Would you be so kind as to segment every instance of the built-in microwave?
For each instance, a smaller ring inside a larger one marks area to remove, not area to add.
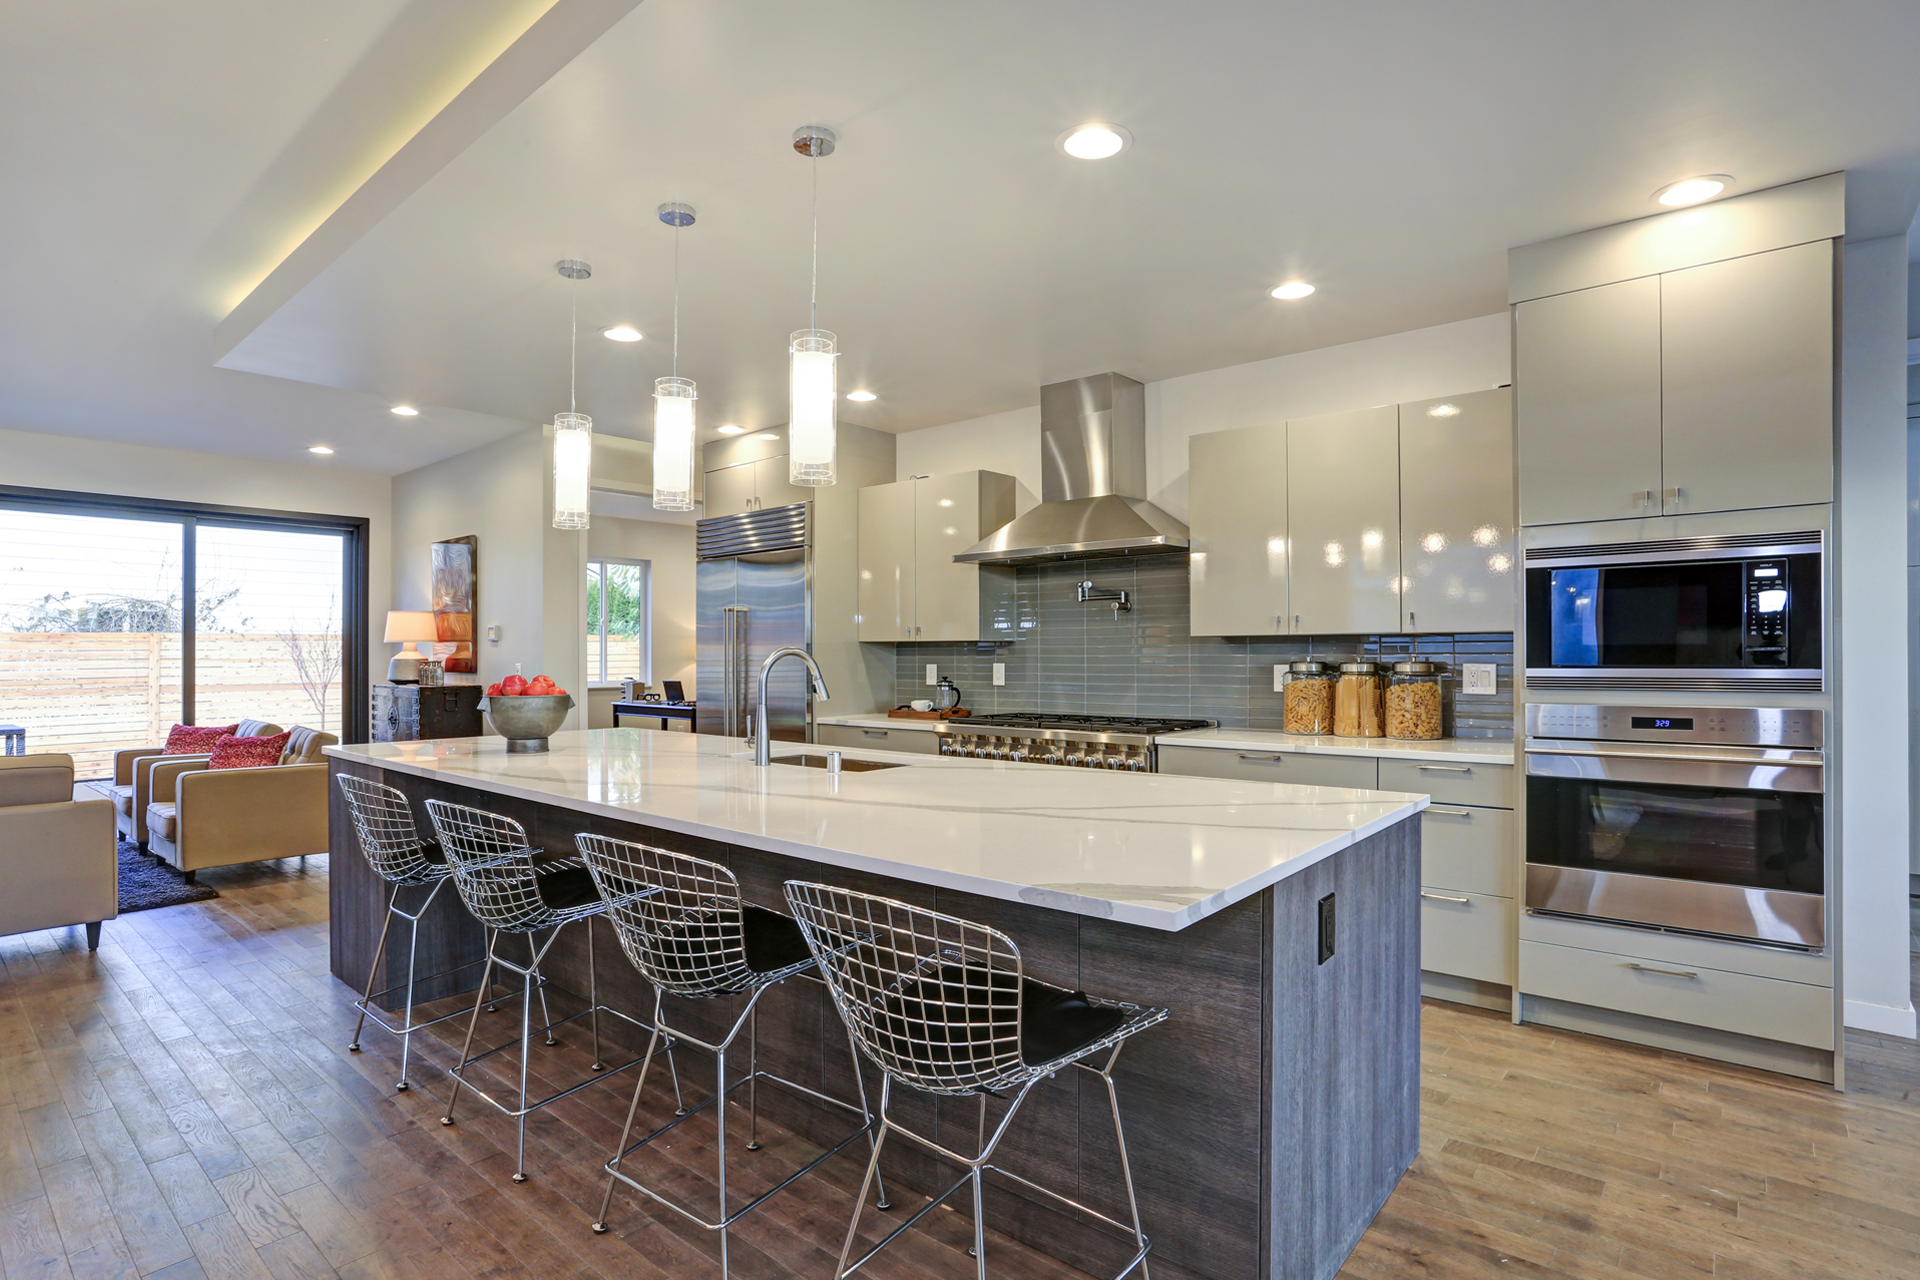
[[[1525,678],[1529,688],[1819,691],[1823,689],[1821,594],[1823,535],[1818,530],[1596,545],[1529,548],[1525,554]]]

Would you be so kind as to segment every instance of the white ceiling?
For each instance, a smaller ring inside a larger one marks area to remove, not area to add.
[[[195,5],[196,20],[128,29],[140,5],[12,6],[0,91],[0,415],[10,425],[286,459],[323,436],[342,465],[397,472],[565,409],[568,303],[581,307],[580,405],[605,430],[645,437],[652,378],[668,373],[673,236],[652,211],[672,198],[696,205],[701,221],[682,235],[681,374],[700,381],[702,426],[783,420],[786,334],[807,325],[808,164],[788,147],[792,128],[816,120],[841,132],[841,150],[820,163],[821,326],[840,334],[842,390],[869,385],[881,399],[844,408],[846,420],[901,431],[1033,404],[1042,383],[1112,367],[1144,381],[1495,312],[1505,306],[1505,248],[1653,212],[1652,190],[1695,172],[1735,174],[1734,194],[1837,169],[1853,171],[1858,235],[1904,230],[1920,187],[1920,4],[1902,3],[1359,3],[1332,5],[1063,0],[937,6],[884,0],[644,2],[327,265],[212,368],[211,329],[264,270],[257,247],[315,224],[267,209],[244,229],[257,250],[237,272],[234,221],[266,178],[298,171],[330,97],[425,0],[339,0],[327,6]],[[1061,131],[1090,118],[1124,123],[1136,144],[1109,162],[1075,162],[1055,149]],[[1295,273],[1320,286],[1305,302],[1275,303],[1265,291]],[[552,264],[573,255],[594,264],[594,280],[569,286]],[[639,324],[648,340],[621,347],[597,335],[616,320]],[[405,424],[384,410],[402,399],[426,410]],[[526,10],[495,0],[490,31]]]

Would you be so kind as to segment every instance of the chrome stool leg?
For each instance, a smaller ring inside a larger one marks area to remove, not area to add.
[[[357,1053],[361,1051],[360,1037],[367,1017],[367,1006],[371,1001],[375,982],[385,953],[393,917],[393,906],[397,896],[398,886],[389,881],[386,886],[383,926],[369,970],[366,986],[360,1004],[360,1013],[348,1051]],[[409,990],[409,1007],[411,1002],[411,990]]]

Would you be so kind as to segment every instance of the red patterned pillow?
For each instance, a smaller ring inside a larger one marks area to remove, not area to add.
[[[222,736],[214,746],[208,765],[208,770],[263,767],[277,765],[291,735],[289,731],[274,736],[241,738],[230,734]]]
[[[192,726],[177,724],[172,727],[162,754],[205,754],[212,751],[221,736],[234,734],[238,724],[223,726]]]

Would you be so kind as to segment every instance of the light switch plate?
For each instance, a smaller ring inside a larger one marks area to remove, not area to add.
[[[1461,693],[1471,695],[1494,695],[1497,690],[1497,665],[1490,663],[1464,663],[1462,667],[1462,680]]]
[[[1006,664],[1002,662],[996,662],[991,665],[991,684],[997,687],[1004,686],[1006,682]]]
[[[487,640],[493,643],[498,643],[500,639],[500,628],[498,624],[486,626],[486,636]]]
[[[1273,668],[1273,688],[1276,693],[1282,691],[1283,685],[1283,674],[1286,669],[1286,664],[1275,664]]]
[[[929,686],[937,685],[938,681],[938,668],[937,664],[930,663],[925,665],[925,684]]]

